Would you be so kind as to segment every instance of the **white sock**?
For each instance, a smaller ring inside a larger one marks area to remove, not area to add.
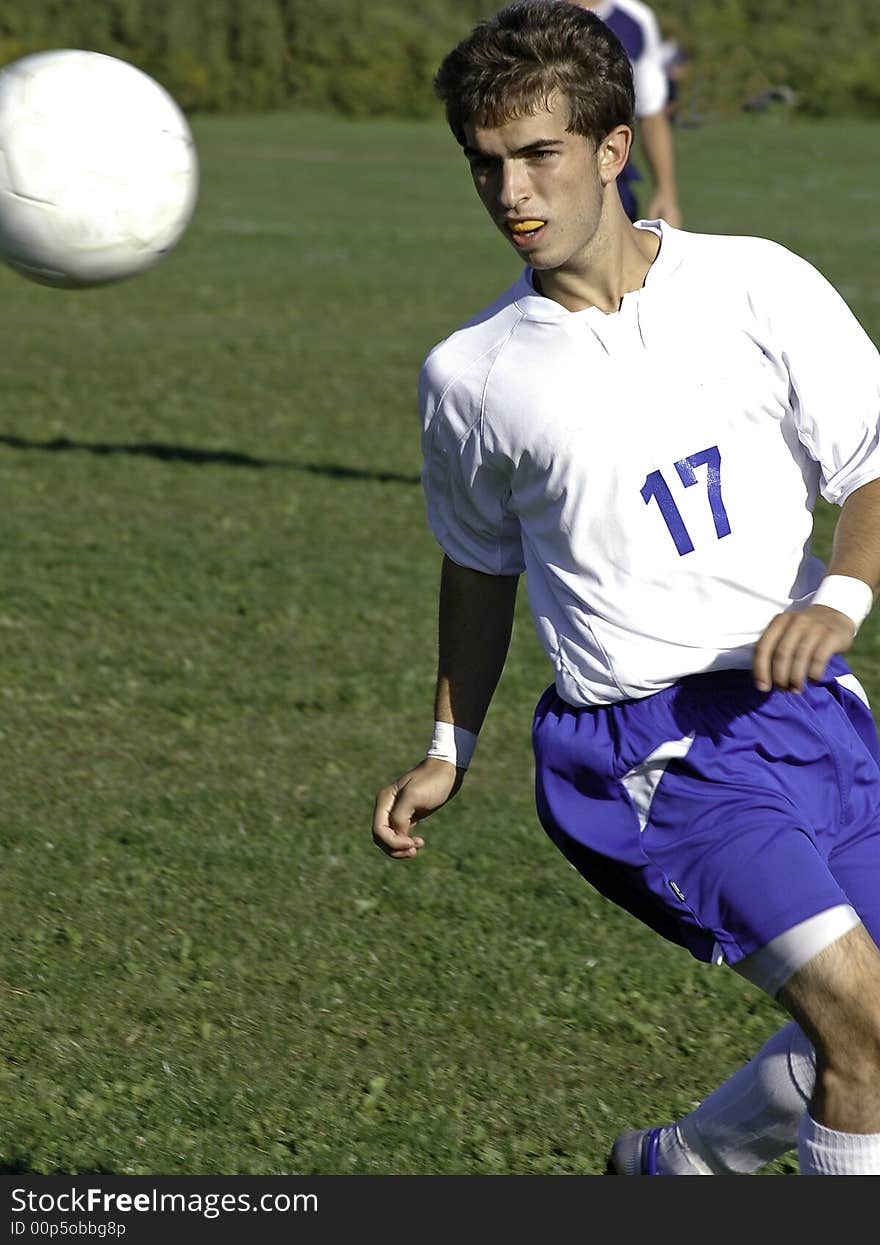
[[[880,1133],[864,1134],[844,1133],[829,1129],[815,1122],[806,1111],[800,1126],[798,1142],[799,1171],[801,1175],[880,1175]]]
[[[682,1140],[676,1124],[672,1123],[660,1127],[657,1155],[657,1175],[711,1175],[715,1174],[699,1158],[691,1153]],[[641,1144],[625,1147],[615,1155],[616,1168],[620,1175],[641,1175]]]
[[[694,1165],[704,1166],[709,1174],[743,1174],[753,1172],[798,1145],[798,1131],[815,1083],[815,1063],[812,1047],[798,1026],[791,1022],[771,1036],[751,1060],[703,1100],[695,1110],[662,1132],[658,1156],[662,1167],[671,1174],[693,1174]]]
[[[657,1159],[658,1173],[665,1175],[714,1175],[713,1171],[685,1142],[677,1124],[663,1126],[659,1139]]]

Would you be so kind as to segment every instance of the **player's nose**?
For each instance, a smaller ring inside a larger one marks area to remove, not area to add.
[[[510,211],[520,205],[528,198],[529,190],[526,170],[522,167],[522,161],[509,160],[502,163],[499,191],[499,204],[506,211]]]

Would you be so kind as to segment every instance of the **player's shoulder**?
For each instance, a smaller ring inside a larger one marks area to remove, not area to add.
[[[744,279],[757,280],[762,284],[777,279],[779,274],[813,268],[809,261],[779,242],[763,236],[701,233],[665,227],[663,231],[665,241],[669,241],[682,260],[692,264],[712,266],[704,270],[710,279],[722,272],[726,275],[735,274]]]
[[[470,375],[481,374],[490,364],[525,314],[521,300],[534,296],[523,273],[513,285],[431,348],[423,361],[421,371],[421,384],[435,391],[443,391],[457,379]]]
[[[775,323],[780,315],[789,327],[815,319],[819,305],[828,312],[842,297],[814,262],[779,242],[763,236],[700,234],[677,230],[666,233],[663,240],[671,242],[670,253],[676,257],[679,275],[689,298],[699,298],[704,305],[714,307],[718,314],[747,317],[754,325]]]

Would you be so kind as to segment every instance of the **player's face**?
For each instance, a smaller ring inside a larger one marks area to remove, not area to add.
[[[538,270],[577,268],[590,249],[602,215],[604,184],[600,174],[600,161],[592,141],[567,130],[569,112],[566,100],[557,96],[533,115],[521,116],[496,127],[467,126],[465,150],[478,195],[497,226],[529,265]]]

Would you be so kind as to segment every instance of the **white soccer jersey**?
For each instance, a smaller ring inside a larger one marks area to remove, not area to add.
[[[445,552],[456,563],[495,575],[526,573],[531,609],[561,697],[572,704],[599,704],[646,696],[691,673],[751,665],[754,644],[772,617],[815,591],[825,569],[809,552],[816,493],[836,504],[880,473],[880,355],[842,299],[810,264],[773,242],[757,238],[702,235],[673,229],[663,222],[639,222],[661,234],[661,247],[642,288],[627,294],[614,315],[593,308],[572,312],[535,292],[527,269],[508,292],[428,354],[419,377],[428,522]]]

